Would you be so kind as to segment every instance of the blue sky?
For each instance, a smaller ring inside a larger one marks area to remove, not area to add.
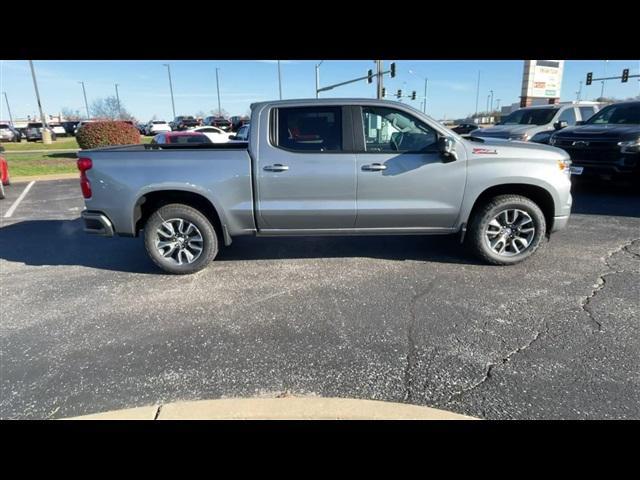
[[[85,112],[80,80],[85,82],[89,105],[95,99],[116,94],[114,84],[118,82],[121,101],[138,120],[147,121],[154,115],[170,121],[172,115],[167,70],[162,64],[170,62],[177,115],[194,114],[199,111],[207,113],[217,108],[215,69],[219,68],[222,108],[232,115],[245,114],[252,102],[278,98],[277,63],[269,60],[249,61],[136,61],[34,61],[45,114],[55,114],[65,107]],[[505,61],[422,61],[398,60],[396,78],[384,77],[388,93],[401,89],[405,92],[416,90],[421,97],[425,83],[420,77],[409,74],[409,69],[428,79],[428,113],[437,119],[462,117],[475,110],[477,75],[481,71],[479,110],[485,110],[489,90],[494,90],[494,100],[500,99],[500,105],[507,105],[519,101],[523,68],[523,60]],[[28,61],[0,61],[0,90],[7,93],[14,118],[24,118],[38,111]],[[309,98],[315,95],[315,65],[319,60],[283,60],[281,64],[283,98]],[[364,75],[375,66],[372,60],[325,60],[320,68],[320,85],[324,86]],[[569,61],[565,63],[561,100],[575,100],[580,81],[591,70],[596,78],[604,75],[605,61]],[[321,93],[321,97],[375,97],[375,85],[364,81]],[[628,83],[608,81],[605,86],[605,96],[624,98],[640,95],[640,81],[631,78]],[[631,75],[640,73],[640,60],[611,60],[606,64],[607,76],[620,75],[623,68],[630,68]],[[582,99],[593,99],[600,95],[601,86],[599,81],[588,87],[583,85]],[[9,119],[3,97],[0,105],[0,119]],[[410,103],[419,108],[420,100]],[[386,68],[392,60],[385,60]]]

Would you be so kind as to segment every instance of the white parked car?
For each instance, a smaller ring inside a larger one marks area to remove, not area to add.
[[[145,130],[145,134],[149,136],[154,136],[159,133],[171,132],[172,130],[171,126],[165,121],[151,121],[146,124]]]
[[[62,125],[58,123],[51,123],[53,124],[49,124],[49,126],[56,135],[58,137],[63,137],[67,136],[67,132],[66,131]]]
[[[199,127],[192,128],[187,131],[193,131],[202,133],[208,137],[213,143],[226,143],[230,141],[230,136],[234,136],[232,132],[226,132],[216,127],[210,126],[201,126]]]

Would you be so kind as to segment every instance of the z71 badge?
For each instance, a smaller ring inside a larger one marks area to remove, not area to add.
[[[473,148],[472,154],[497,154],[497,150],[493,149],[483,148]]]

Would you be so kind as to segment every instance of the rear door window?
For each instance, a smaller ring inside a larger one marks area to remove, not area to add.
[[[595,107],[579,107],[580,112],[582,121],[585,121],[589,119],[595,112]]]
[[[342,152],[342,107],[293,107],[291,108],[278,108],[277,113],[277,146],[293,151],[316,152]]]
[[[576,121],[576,117],[575,113],[574,108],[568,108],[562,112],[558,120],[559,121],[566,121],[568,125],[575,125]]]

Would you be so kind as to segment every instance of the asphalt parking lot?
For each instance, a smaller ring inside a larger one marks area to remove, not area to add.
[[[85,235],[78,217],[83,205],[77,180],[36,182],[8,218],[6,212],[29,184],[14,184],[0,205],[1,335],[2,364],[0,418],[60,418],[107,410],[183,400],[288,394],[398,401],[435,407],[489,419],[640,419],[640,195],[629,189],[578,185],[574,192],[574,212],[568,229],[553,236],[549,244],[527,262],[509,268],[477,264],[451,237],[237,238],[208,269],[191,276],[163,276],[146,257],[141,239],[102,238]]]

